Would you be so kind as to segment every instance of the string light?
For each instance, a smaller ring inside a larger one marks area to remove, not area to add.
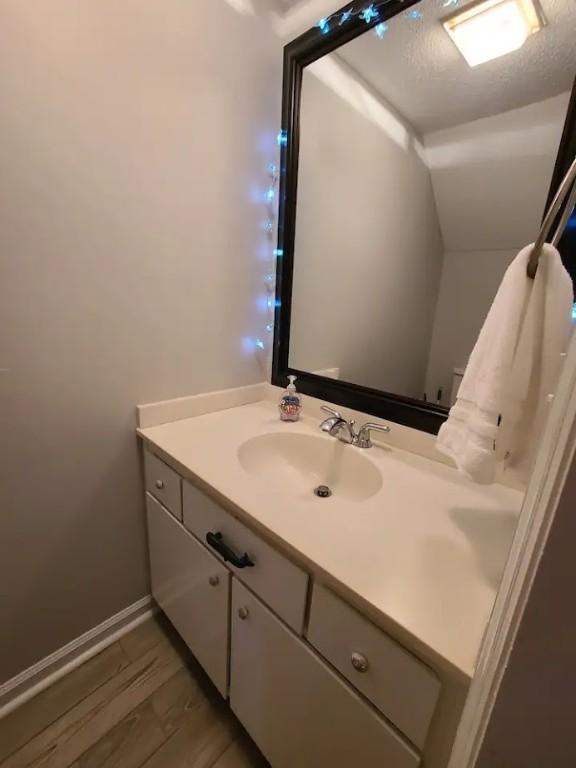
[[[388,25],[386,23],[382,22],[378,24],[377,24],[375,28],[374,29],[376,35],[379,39],[383,39],[384,36],[388,29]]]
[[[266,205],[268,217],[262,224],[268,243],[266,251],[269,263],[268,270],[263,276],[263,281],[266,288],[266,295],[260,296],[257,303],[266,313],[271,312],[281,304],[275,297],[275,286],[276,276],[274,266],[275,258],[283,254],[283,249],[273,248],[273,237],[276,212],[275,206],[277,198],[277,188],[281,171],[277,163],[269,163],[266,168],[270,181],[268,188],[264,195],[264,201]],[[250,339],[250,347],[257,352],[266,352],[269,344],[261,338]],[[287,131],[283,129],[278,132],[278,145],[282,147],[287,145]],[[265,326],[266,334],[272,334],[274,327],[273,322],[268,318]]]
[[[332,22],[338,20],[338,26],[343,26],[353,18],[358,17],[367,24],[371,24],[380,18],[380,10],[385,6],[394,1],[392,0],[380,0],[382,1],[359,6],[358,7],[352,6],[345,11],[339,11],[329,16],[323,17],[317,22],[316,26],[320,31],[321,34],[326,35],[332,31]],[[383,22],[379,22],[375,27],[375,33],[379,39],[382,39],[388,29],[388,25]],[[405,13],[404,15],[411,20],[421,20],[424,14],[419,10],[413,10]],[[459,4],[459,0],[444,0],[443,5],[445,7]]]
[[[415,20],[420,20],[423,18],[423,14],[420,10],[416,9],[411,9],[405,13],[405,15],[408,19]]]
[[[360,17],[365,23],[369,24],[373,20],[379,17],[379,12],[374,5],[375,4],[371,4],[364,9],[359,13]]]

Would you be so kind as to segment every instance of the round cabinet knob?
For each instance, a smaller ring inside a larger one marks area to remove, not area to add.
[[[209,584],[214,587],[219,585],[220,581],[219,577],[216,575],[214,575],[209,577]]]
[[[238,610],[238,616],[240,620],[245,621],[249,616],[249,611],[247,607],[240,607]]]
[[[362,654],[357,652],[354,652],[351,657],[351,661],[352,665],[356,671],[363,673],[367,672],[369,665],[368,659]]]
[[[164,488],[165,486],[164,481],[160,480],[156,480],[155,483],[155,487],[160,490]]]

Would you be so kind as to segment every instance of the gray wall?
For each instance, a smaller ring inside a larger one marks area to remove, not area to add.
[[[562,766],[573,766],[576,762],[576,733],[574,725],[574,705],[576,686],[576,619],[574,611],[574,586],[576,582],[576,561],[574,555],[576,536],[576,462],[572,462],[553,525],[536,576],[496,701],[476,766],[480,768],[554,768]]]
[[[303,84],[290,362],[293,367],[314,370],[337,367],[343,380],[416,397],[422,396],[442,257],[442,244],[429,173],[415,146],[416,138],[382,102],[377,103],[343,68],[330,87],[306,70]]]
[[[444,390],[443,404],[449,405],[453,367],[465,367],[481,327],[507,267],[519,250],[535,238],[545,205],[570,95],[563,94],[538,103],[427,135],[424,139],[446,252],[434,322],[427,380],[427,391],[434,394],[440,386]]]
[[[256,382],[263,377],[254,355],[242,349],[241,337],[260,333],[264,321],[257,307],[263,265],[255,257],[262,242],[262,206],[250,200],[251,190],[265,183],[265,165],[276,157],[275,137],[279,121],[280,45],[255,18],[237,14],[221,0],[124,0],[115,3],[98,0],[4,0],[0,7],[0,368],[0,422],[0,681],[4,681],[148,592],[144,525],[134,413],[138,403]]]

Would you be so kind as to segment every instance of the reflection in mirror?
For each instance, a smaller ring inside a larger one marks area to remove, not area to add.
[[[467,360],[507,266],[520,249],[535,238],[544,209],[567,110],[576,65],[571,0],[544,0],[536,15],[543,28],[528,37],[518,49],[471,67],[441,23],[450,13],[446,3],[426,1],[375,30],[370,30],[304,69],[301,96],[298,182],[289,360],[289,367],[449,407],[452,403]]]

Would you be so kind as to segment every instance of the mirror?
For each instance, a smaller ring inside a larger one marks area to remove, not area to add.
[[[376,399],[360,408],[435,432],[453,402],[469,355],[506,269],[520,249],[535,239],[547,200],[569,108],[576,63],[571,0],[543,0],[537,7],[528,2],[480,3],[487,7],[534,8],[529,35],[511,40],[517,49],[470,67],[464,55],[474,62],[493,54],[502,41],[492,33],[484,40],[481,28],[464,29],[470,20],[456,18],[471,5],[425,0],[383,21],[388,3],[377,9],[379,24],[370,28],[356,15],[341,24],[342,12],[327,19],[328,30],[313,29],[291,56],[309,55],[299,71],[299,110],[287,154],[286,211],[284,217],[285,255],[281,285],[275,377],[281,385],[287,372],[296,371],[313,394],[323,393],[319,377],[334,391],[330,399],[356,407],[359,392]],[[349,23],[357,25],[355,34],[331,47],[326,40]],[[409,408],[435,415],[421,424],[405,414]],[[516,22],[505,18],[510,32]],[[454,40],[468,47],[461,53]],[[316,44],[321,55],[310,54]]]

